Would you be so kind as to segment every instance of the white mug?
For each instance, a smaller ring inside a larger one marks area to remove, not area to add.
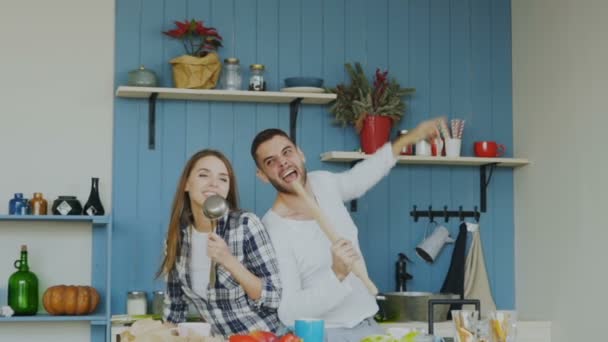
[[[431,156],[431,146],[426,140],[422,140],[416,143],[415,154],[418,156]]]
[[[445,141],[445,146],[446,156],[449,157],[458,157],[460,156],[461,148],[461,139],[451,138],[447,138]]]
[[[185,322],[183,323],[178,323],[177,328],[178,328],[179,336],[186,337],[203,337],[210,336],[211,326],[209,323],[199,322]]]

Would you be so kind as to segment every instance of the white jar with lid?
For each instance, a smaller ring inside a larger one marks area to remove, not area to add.
[[[147,315],[147,302],[146,293],[143,291],[130,291],[127,295],[127,315]]]
[[[221,77],[221,82],[220,82],[222,89],[229,90],[240,90],[242,85],[242,79],[240,66],[239,59],[235,58],[227,58],[224,60],[224,64]]]

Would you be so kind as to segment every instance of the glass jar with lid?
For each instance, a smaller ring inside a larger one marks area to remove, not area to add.
[[[220,79],[221,88],[227,90],[240,90],[242,85],[242,78],[241,73],[240,62],[238,58],[227,58],[224,60],[224,64],[222,72],[221,81]]]
[[[264,79],[264,74],[265,68],[263,64],[252,64],[250,66],[251,76],[249,82],[249,90],[256,91],[266,91],[266,83]]]
[[[127,293],[127,315],[147,315],[147,299],[145,291],[131,291]]]

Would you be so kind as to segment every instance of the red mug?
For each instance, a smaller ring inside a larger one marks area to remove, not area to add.
[[[495,141],[478,141],[474,143],[474,152],[477,157],[498,157],[504,154],[506,149],[504,145],[496,143]]]

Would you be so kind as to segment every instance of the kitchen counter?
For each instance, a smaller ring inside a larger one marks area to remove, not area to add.
[[[519,342],[551,342],[551,322],[545,321],[519,321],[517,324],[518,335],[517,340]],[[452,321],[436,322],[434,328],[434,334],[438,336],[447,337],[453,337],[455,332]],[[405,328],[415,328],[427,330],[428,328],[428,323],[424,322],[404,322],[402,323],[380,323],[380,326],[386,329],[394,327]]]

